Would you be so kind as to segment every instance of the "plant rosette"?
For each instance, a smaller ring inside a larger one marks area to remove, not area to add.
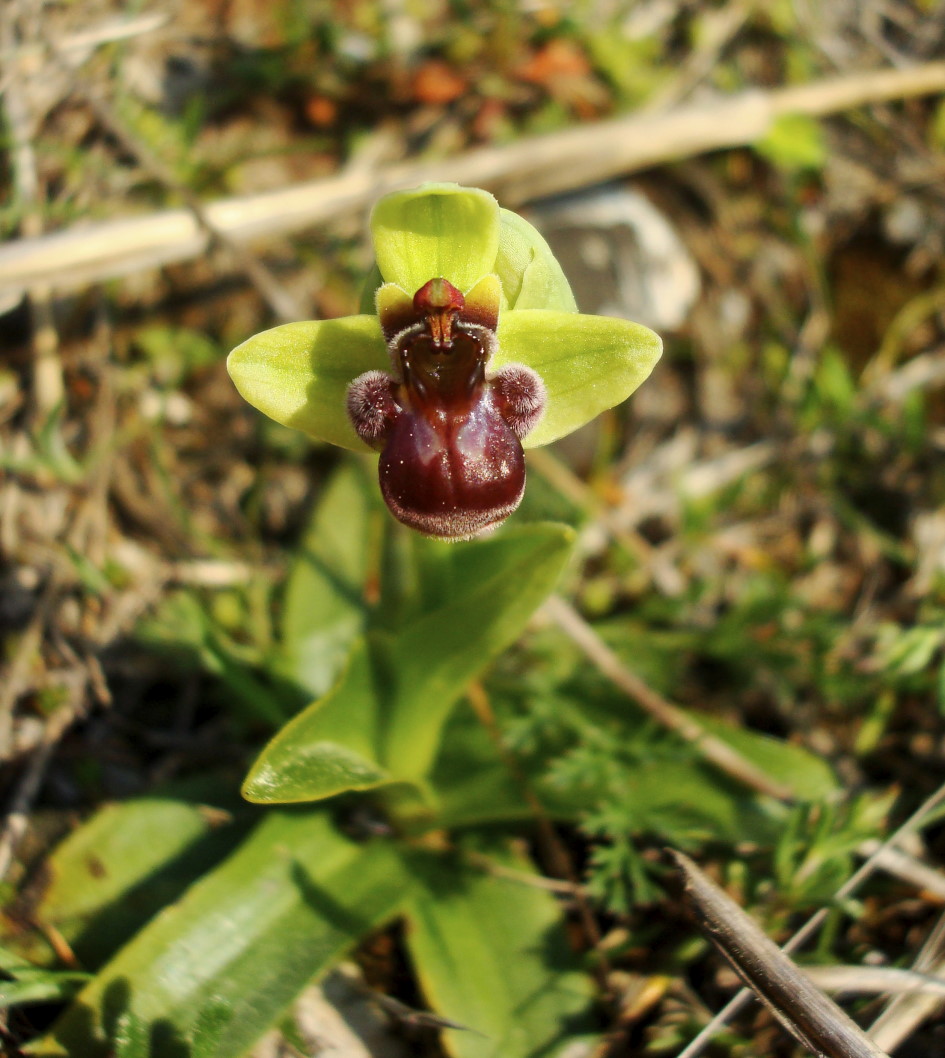
[[[396,519],[427,536],[466,540],[498,526],[517,508],[525,487],[524,449],[556,441],[627,398],[649,376],[662,351],[661,339],[649,329],[624,319],[580,314],[560,266],[538,231],[484,191],[451,184],[430,184],[387,195],[378,202],[369,221],[377,264],[366,290],[366,307],[375,311],[340,319],[287,324],[260,333],[233,350],[228,359],[229,372],[242,397],[276,421],[352,451],[379,451],[379,482],[385,502]]]

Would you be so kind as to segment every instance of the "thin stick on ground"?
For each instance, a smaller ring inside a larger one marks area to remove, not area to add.
[[[528,463],[567,499],[590,512],[606,533],[630,555],[645,566],[652,562],[653,548],[641,535],[621,526],[615,518],[612,509],[579,477],[564,463],[544,448],[536,448],[528,451]]]
[[[790,939],[781,949],[786,953],[794,952],[816,934],[832,910],[838,903],[854,894],[863,882],[880,867],[883,853],[887,850],[893,848],[907,835],[918,829],[937,807],[945,801],[945,784],[943,784],[895,831],[876,850],[836,892],[831,902],[820,909]],[[743,987],[680,1053],[676,1058],[697,1058],[717,1033],[742,1009],[752,996],[752,991]]]
[[[945,873],[900,850],[887,848],[879,852],[878,866],[888,874],[909,884],[918,890],[934,896],[938,901],[945,901]],[[856,852],[865,859],[880,850],[881,842],[874,838],[860,843]]]
[[[942,1007],[943,1000],[941,996],[915,990],[910,993],[896,996],[870,1027],[870,1034],[879,1045],[890,1051],[896,1050],[921,1023]],[[945,977],[945,916],[941,916],[926,940],[913,965],[914,971],[939,978]]]
[[[573,127],[557,133],[524,138],[511,144],[477,149],[440,162],[412,161],[371,171],[357,166],[325,179],[203,205],[204,222],[197,220],[193,210],[170,210],[144,217],[113,221],[0,247],[0,295],[39,281],[67,288],[192,258],[206,251],[209,229],[238,242],[289,233],[358,216],[384,192],[429,181],[452,181],[491,189],[510,207],[704,152],[752,144],[764,136],[778,118],[791,114],[823,117],[861,106],[945,92],[945,62],[934,62],[907,69],[880,69],[770,91],[755,89],[728,97],[653,114],[639,114]]]
[[[844,1012],[826,996],[727,894],[715,884],[685,855],[674,851],[670,853],[682,878],[684,900],[700,929],[752,990],[795,1038],[815,1054],[831,1058],[888,1058]]]
[[[637,702],[642,709],[660,724],[693,744],[704,758],[724,772],[757,792],[785,800],[792,800],[793,794],[789,788],[775,781],[723,740],[711,734],[691,716],[656,692],[638,676],[627,668],[587,622],[562,598],[553,595],[543,606],[543,612],[561,628],[607,678]]]

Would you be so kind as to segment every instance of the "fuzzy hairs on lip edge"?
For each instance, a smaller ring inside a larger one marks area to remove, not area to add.
[[[398,521],[426,536],[451,542],[460,542],[484,535],[497,528],[518,508],[524,494],[525,481],[523,476],[521,488],[515,498],[502,506],[488,511],[473,511],[456,508],[450,508],[440,512],[419,512],[404,508],[382,478],[380,484],[385,502]]]
[[[518,364],[509,364],[491,377],[491,383],[495,389],[500,400],[503,416],[515,434],[522,440],[539,422],[547,404],[547,392],[544,382],[536,372],[526,366]]]
[[[377,447],[388,431],[388,426],[400,411],[393,397],[394,379],[387,373],[380,370],[371,370],[357,377],[349,384],[346,397],[346,405],[349,417],[356,432],[361,439],[373,447]]]

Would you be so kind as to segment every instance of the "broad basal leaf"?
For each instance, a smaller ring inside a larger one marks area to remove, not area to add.
[[[32,915],[42,930],[55,930],[70,944],[85,968],[96,968],[163,906],[180,895],[192,881],[225,857],[245,834],[253,811],[237,800],[233,806],[219,798],[222,793],[234,794],[232,773],[209,774],[173,793],[169,790],[103,807],[54,848],[43,873],[47,883]]]
[[[324,972],[366,932],[396,916],[410,892],[412,885],[394,845],[380,841],[360,845],[340,835],[326,813],[273,811],[237,851],[140,932],[86,987],[43,1039],[31,1045],[28,1053],[45,1058],[106,1058],[116,1052],[129,1058],[236,1058],[243,1053],[279,1017],[306,983]]]
[[[592,1028],[589,1011],[593,989],[565,940],[560,906],[549,892],[467,867],[459,860],[417,856],[412,860],[419,883],[407,908],[407,946],[426,999],[440,1015],[471,1030],[446,1030],[442,1036],[448,1052],[456,1058],[551,1058]],[[535,873],[531,863],[497,849],[489,854],[501,865],[526,873]]]
[[[361,790],[382,784],[392,778],[379,762],[381,709],[382,699],[377,686],[374,663],[363,639],[354,647],[347,666],[335,688],[288,723],[270,742],[257,759],[244,783],[243,794],[249,800],[262,803],[286,803],[316,800],[349,790]]]

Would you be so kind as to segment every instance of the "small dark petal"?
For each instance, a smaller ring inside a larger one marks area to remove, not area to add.
[[[509,365],[497,373],[490,382],[496,393],[498,407],[502,416],[516,435],[523,439],[538,423],[545,409],[547,401],[546,389],[542,380],[534,371],[523,365]]]
[[[501,288],[495,276],[486,276],[465,294],[465,304],[460,315],[463,324],[472,325],[495,332],[497,328],[499,315]]]
[[[389,433],[401,411],[394,399],[393,391],[396,384],[391,376],[381,370],[373,370],[360,375],[351,382],[347,391],[347,412],[354,428],[360,438],[370,445],[377,446]]]
[[[378,292],[377,299],[378,316],[385,342],[390,345],[397,335],[406,329],[417,324],[422,318],[417,312],[410,296],[392,284],[388,284]]]

